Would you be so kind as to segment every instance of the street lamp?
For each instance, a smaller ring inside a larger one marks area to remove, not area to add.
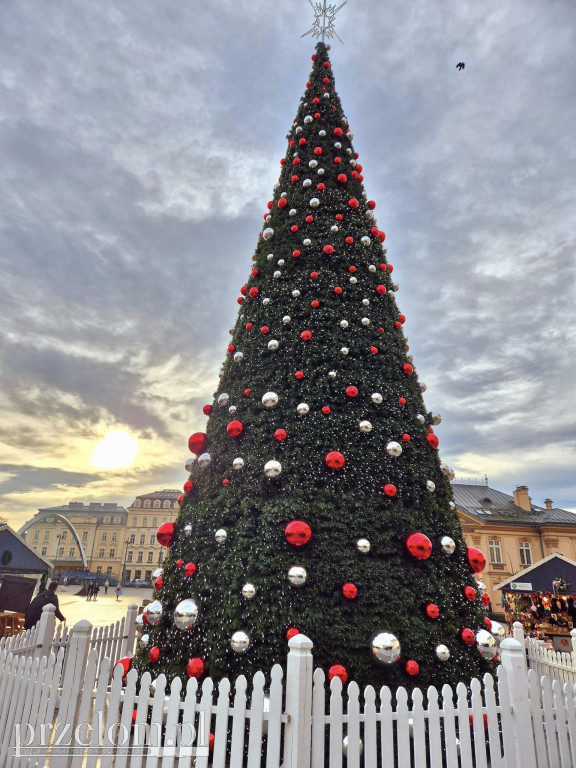
[[[56,566],[58,557],[59,549],[62,535],[63,534],[59,533],[56,536],[56,549],[54,558],[53,563],[54,564],[53,571],[53,575],[55,575],[57,570]]]

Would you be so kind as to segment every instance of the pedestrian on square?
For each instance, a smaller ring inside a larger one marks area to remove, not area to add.
[[[122,591],[122,590],[120,582],[119,581],[115,589],[116,599],[118,601],[119,601],[119,597]]]
[[[87,601],[92,599],[93,593],[93,583],[89,581],[87,588],[87,595],[86,599]]]
[[[106,579],[106,580],[104,583],[104,587],[105,595],[106,595],[110,584],[108,579]]]
[[[58,582],[52,580],[46,590],[35,597],[25,611],[25,616],[24,627],[26,630],[32,628],[40,619],[44,605],[51,604],[55,606],[55,616],[61,621],[65,621],[65,618],[59,609],[59,603],[55,593],[58,587]]]
[[[100,586],[98,582],[95,582],[93,586],[93,598],[96,602],[97,598],[97,596],[99,592],[100,588]]]

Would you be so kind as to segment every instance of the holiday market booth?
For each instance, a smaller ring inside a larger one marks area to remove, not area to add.
[[[572,651],[569,632],[576,624],[576,563],[560,554],[556,553],[547,557],[506,579],[494,588],[502,590],[502,602],[506,618],[510,626],[515,621],[522,621],[526,634],[550,642],[556,651]]]

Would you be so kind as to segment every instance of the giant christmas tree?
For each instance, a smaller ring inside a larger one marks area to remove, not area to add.
[[[208,417],[206,432],[192,435],[188,445],[197,458],[185,463],[190,472],[176,523],[162,525],[158,538],[169,548],[134,665],[154,675],[232,677],[286,662],[287,638],[299,631],[313,639],[315,665],[363,684],[422,685],[466,681],[486,670],[494,651],[493,638],[486,630],[473,571],[482,570],[482,553],[466,549],[446,475],[441,468],[433,426],[439,420],[427,414],[402,328],[404,318],[397,307],[393,275],[373,213],[374,203],[365,199],[362,171],[334,83],[327,46],[318,43],[309,82],[288,137],[288,147],[239,302],[240,308],[213,403],[203,408]]]

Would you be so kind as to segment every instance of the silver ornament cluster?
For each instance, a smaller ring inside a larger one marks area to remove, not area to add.
[[[177,628],[181,630],[186,630],[194,626],[198,617],[198,607],[195,601],[190,598],[188,598],[179,602],[174,611],[174,623]]]

